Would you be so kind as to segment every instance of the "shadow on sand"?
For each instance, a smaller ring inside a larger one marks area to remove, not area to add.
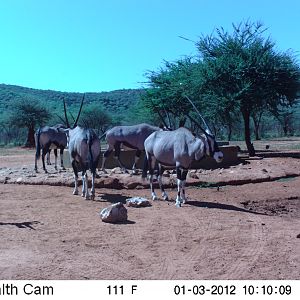
[[[101,199],[97,199],[94,201],[105,202],[116,203],[120,202],[124,204],[126,203],[126,199],[131,197],[129,197],[121,194],[112,194],[105,193],[101,194],[98,194],[98,197]]]
[[[26,222],[0,222],[0,226],[4,226],[9,225],[15,226],[19,228],[27,228],[33,230],[34,230],[36,229],[32,226],[35,224],[41,224],[41,222],[37,221],[30,221]]]
[[[267,215],[268,214],[256,212],[251,210],[244,209],[233,205],[227,204],[218,203],[199,201],[193,201],[188,200],[186,204],[193,206],[199,207],[203,207],[213,209],[220,209],[225,210],[236,211],[254,214],[261,215]]]

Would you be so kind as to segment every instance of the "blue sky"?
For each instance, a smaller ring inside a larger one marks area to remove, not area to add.
[[[148,81],[144,74],[149,70],[158,70],[163,64],[164,60],[173,61],[187,55],[196,55],[196,49],[194,43],[183,40],[178,36],[184,36],[196,41],[199,36],[209,34],[215,29],[222,26],[231,31],[231,24],[246,20],[261,21],[268,29],[267,33],[276,43],[278,50],[284,51],[290,48],[300,54],[300,0],[273,1],[275,0],[214,0],[106,0],[0,0],[0,83],[20,85],[33,88],[80,92],[96,92],[127,88],[137,88],[145,86],[143,82]]]

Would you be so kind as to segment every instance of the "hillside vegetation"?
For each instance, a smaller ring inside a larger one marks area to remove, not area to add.
[[[63,99],[65,99],[67,106],[71,111],[75,111],[78,107],[84,94],[80,93],[62,92],[50,90],[45,90],[35,89],[13,85],[0,84],[0,120],[11,109],[14,101],[19,100],[29,100],[27,101],[35,100],[39,101],[49,109],[51,113],[63,116]],[[127,118],[131,111],[135,109],[140,99],[142,90],[136,89],[123,89],[109,92],[89,93],[85,93],[85,105],[93,103],[97,103],[108,113],[119,120],[120,123],[126,123],[135,122],[131,118]]]
[[[16,145],[23,145],[26,138],[26,128],[19,128],[9,123],[10,117],[14,109],[14,103],[19,100],[24,100],[28,102],[37,101],[49,111],[51,116],[47,123],[51,125],[61,123],[64,118],[63,103],[63,98],[66,102],[68,112],[71,112],[73,116],[76,116],[84,93],[74,93],[35,89],[13,85],[0,84],[0,145],[5,145],[9,144]],[[85,105],[83,109],[83,116],[90,116],[91,110],[96,107],[109,116],[107,123],[102,127],[91,126],[99,131],[100,127],[102,132],[108,128],[118,124],[136,124],[142,122],[156,124],[161,121],[158,116],[150,112],[143,105],[142,99],[145,94],[145,90],[139,89],[123,89],[109,92],[89,93],[85,93]],[[265,139],[285,136],[282,123],[266,112],[261,118],[260,127],[260,137]],[[291,115],[287,118],[289,129],[288,135],[300,135],[300,104],[299,102],[290,109]],[[243,140],[243,126],[242,122],[238,120],[233,130],[232,140]],[[218,140],[222,139],[227,140],[227,136],[221,131],[218,132]],[[182,109],[173,107],[179,112]],[[94,110],[94,115],[98,112]]]
[[[96,129],[97,133],[101,134],[111,126],[124,124],[129,125],[141,122],[151,122],[151,116],[143,111],[140,99],[144,90],[136,89],[125,89],[108,92],[101,92],[97,93],[93,92],[83,94],[83,93],[64,92],[49,90],[43,90],[24,87],[13,85],[0,84],[0,145],[28,145],[29,138],[32,145],[33,141],[33,133],[39,126],[48,125],[52,125],[60,123],[65,123],[63,100],[65,100],[67,108],[69,122],[72,124],[72,118],[76,118],[83,95],[85,95],[84,104],[79,122],[79,125],[86,126]],[[45,110],[45,118],[32,117],[34,108],[37,114],[39,110]],[[22,103],[23,111],[20,111],[20,103]],[[28,124],[28,120],[34,120],[32,124]]]

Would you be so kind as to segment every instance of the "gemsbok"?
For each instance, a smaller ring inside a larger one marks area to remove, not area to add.
[[[38,168],[37,165],[37,161],[40,157],[41,150],[42,152],[42,159],[43,169],[47,174],[47,170],[45,164],[45,156],[47,153],[47,164],[50,164],[50,153],[51,149],[54,149],[55,159],[55,168],[57,171],[57,149],[60,149],[60,156],[61,166],[64,170],[63,158],[63,154],[64,150],[67,146],[67,138],[65,133],[60,131],[59,129],[66,128],[63,124],[58,124],[52,127],[48,126],[41,127],[36,131],[35,136],[35,144],[36,148],[35,161],[35,171],[37,172]]]
[[[83,128],[77,125],[83,105],[84,95],[81,104],[80,109],[74,124],[71,129],[71,127],[68,120],[65,101],[64,102],[64,110],[66,122],[68,129],[60,129],[67,134],[68,141],[69,147],[68,147],[70,159],[74,174],[74,178],[75,184],[73,194],[78,196],[78,172],[82,170],[82,197],[85,197],[86,200],[90,199],[94,200],[95,196],[95,180],[96,170],[100,156],[100,142],[99,138],[94,130],[90,128]],[[91,198],[88,189],[88,179],[87,170],[90,170],[92,174]]]
[[[106,160],[113,151],[114,149],[114,155],[118,162],[119,166],[122,170],[126,172],[126,167],[122,163],[120,159],[120,153],[122,144],[123,145],[129,148],[136,150],[135,155],[135,159],[132,168],[133,175],[136,173],[136,165],[140,157],[141,153],[144,149],[144,143],[147,137],[154,132],[163,130],[159,127],[154,126],[144,123],[141,124],[134,125],[128,126],[116,126],[110,129],[105,133],[108,146],[108,149],[104,152],[101,170],[105,171],[105,164]]]
[[[142,178],[147,177],[147,172],[149,169],[150,181],[150,185],[152,200],[157,200],[158,198],[154,190],[153,183],[153,177],[155,164],[158,163],[159,174],[158,177],[158,181],[162,194],[163,200],[168,200],[168,196],[163,187],[162,180],[162,175],[166,167],[167,168],[176,168],[177,180],[177,195],[175,204],[178,208],[186,201],[185,190],[186,180],[187,174],[192,162],[199,160],[206,156],[213,157],[219,164],[223,159],[223,154],[220,150],[216,141],[210,130],[201,115],[200,115],[206,126],[206,130],[202,129],[203,133],[198,137],[191,133],[191,131],[183,127],[181,127],[173,131],[157,131],[153,133],[146,139],[144,144],[145,150],[145,158]]]

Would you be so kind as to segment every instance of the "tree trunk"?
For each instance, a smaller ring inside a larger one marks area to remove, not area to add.
[[[292,125],[290,124],[292,124],[291,120],[292,122],[291,114],[287,114],[289,115],[284,116],[283,121],[283,126],[284,136],[288,136],[292,135]]]
[[[255,156],[255,150],[253,145],[251,142],[250,122],[250,113],[247,111],[243,111],[242,113],[244,121],[244,135],[247,148],[250,157],[251,156]]]
[[[287,135],[288,137],[288,125],[285,121],[283,125],[283,130],[285,138]]]
[[[260,140],[261,139],[259,135],[259,125],[255,124],[254,125],[255,130],[254,128],[255,134],[255,140]]]
[[[252,118],[254,125],[255,140],[259,140],[261,139],[260,136],[260,125],[263,113],[263,111],[262,111],[258,113],[253,113],[252,116]]]
[[[251,118],[253,119],[254,126],[255,140],[260,140],[259,131],[259,127],[260,125],[258,121],[255,117]]]
[[[12,137],[10,125],[8,126],[2,126],[3,132],[4,130],[4,136],[3,134],[4,138],[5,144],[9,144],[11,140],[11,135]]]
[[[26,147],[35,147],[35,143],[34,134],[35,134],[34,127],[35,126],[31,125],[28,127],[28,131],[27,140],[25,144]]]
[[[231,124],[228,124],[227,129],[228,127],[227,137],[228,141],[231,141],[232,133],[232,128]]]

